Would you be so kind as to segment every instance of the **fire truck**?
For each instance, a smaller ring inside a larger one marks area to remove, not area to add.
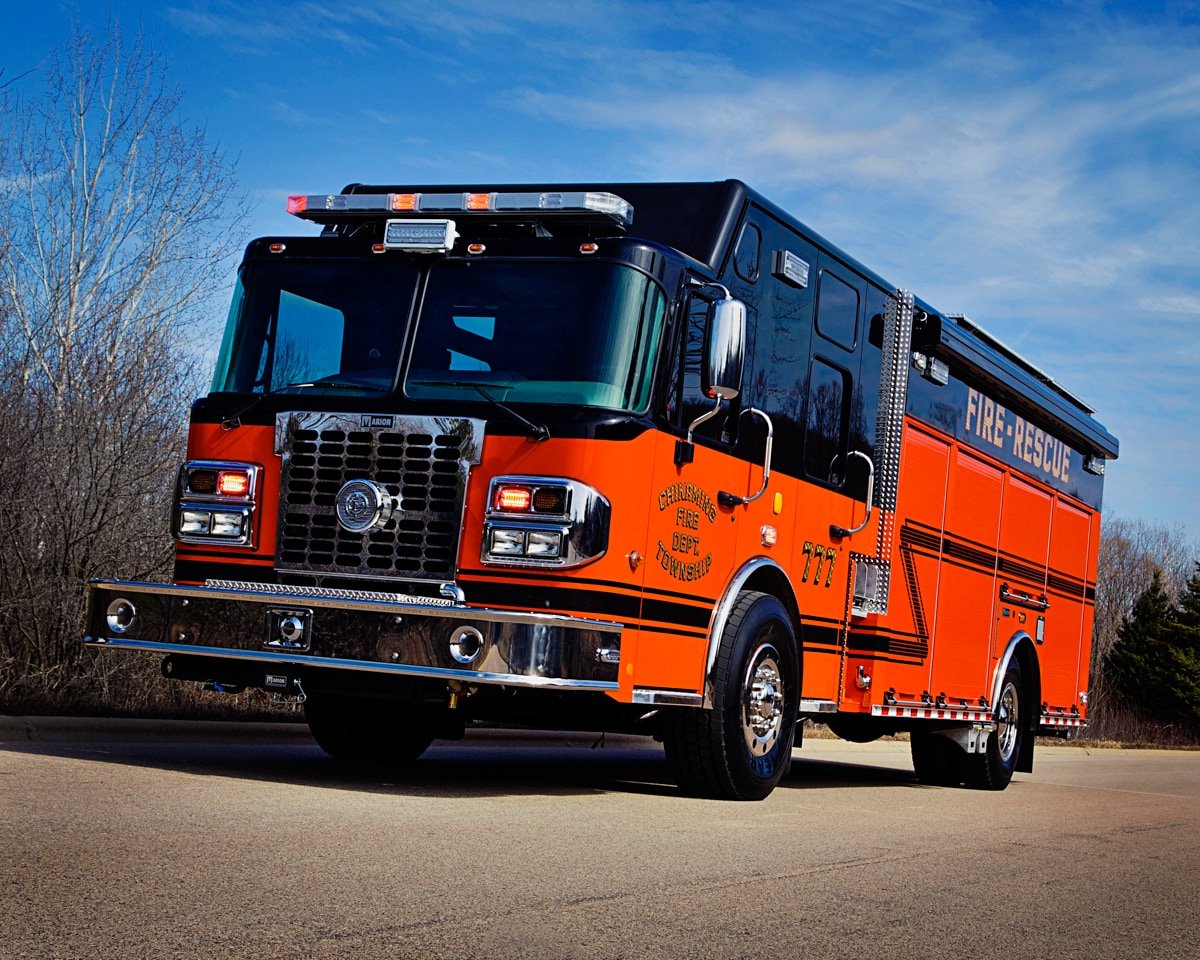
[[[1015,771],[1031,771],[1036,737],[1085,724],[1103,474],[1119,445],[1079,399],[967,317],[944,313],[883,279],[740,181],[519,185],[348,185],[340,194],[291,196],[288,211],[322,228],[307,235],[254,239],[244,253],[210,392],[195,402],[173,509],[174,583],[96,580],[89,585],[88,646],[161,655],[164,675],[224,692],[256,688],[302,703],[314,740],[336,759],[402,765],[475,722],[653,734],[685,793],[740,799],[763,799],[782,779],[808,720],[858,743],[906,731],[917,778],[923,783],[1003,790]]]

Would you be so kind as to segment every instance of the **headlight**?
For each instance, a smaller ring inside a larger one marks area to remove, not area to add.
[[[240,538],[244,535],[246,515],[236,512],[213,512],[212,517],[212,527],[211,532],[214,537],[221,537]]]
[[[205,535],[210,532],[212,515],[210,511],[203,509],[185,509],[180,510],[179,533],[187,535]]]
[[[180,470],[177,486],[174,532],[177,539],[186,543],[218,543],[229,546],[253,546],[253,518],[258,490],[260,467],[252,464],[212,461],[187,461]]]
[[[493,555],[502,556],[522,556],[525,551],[525,531],[519,529],[497,528],[493,526],[490,530],[490,551]]]
[[[492,479],[489,489],[481,560],[485,563],[519,566],[577,566],[599,558],[606,552],[611,510],[609,502],[594,488],[574,480],[543,477],[505,476]]]
[[[538,557],[557,558],[561,553],[563,534],[559,531],[551,531],[531,530],[528,534],[526,548],[526,555],[530,557]]]

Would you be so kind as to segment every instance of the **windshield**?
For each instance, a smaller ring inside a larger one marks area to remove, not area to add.
[[[346,392],[362,394],[385,393],[392,389],[418,277],[416,266],[403,263],[385,263],[381,259],[257,262],[246,266],[239,278],[212,387],[214,391],[253,393]]]
[[[652,367],[667,301],[656,282],[630,267],[601,261],[438,261],[428,265],[375,256],[368,260],[257,261],[244,268],[236,288],[212,388],[214,392],[380,394],[392,391],[400,363],[409,315],[422,269],[429,273],[404,387],[409,398],[484,400],[595,406],[642,412],[648,405]]]
[[[500,401],[597,406],[642,411],[648,405],[652,363],[661,330],[666,299],[656,282],[630,267],[598,261],[458,261],[440,263],[431,270],[405,384],[407,396],[477,398],[481,393]]]

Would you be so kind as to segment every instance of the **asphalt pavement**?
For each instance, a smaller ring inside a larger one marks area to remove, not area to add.
[[[0,718],[0,958],[100,958],[547,957],[552,958],[837,957],[1200,957],[1196,894],[1200,860],[1200,753],[1040,747],[1036,768],[999,793],[925,787],[914,781],[905,743],[808,740],[781,788],[760,804],[685,799],[671,785],[659,745],[640,738],[478,731],[460,743],[437,745],[409,772],[347,767],[326,758],[298,724],[159,724],[149,721],[74,722]]]

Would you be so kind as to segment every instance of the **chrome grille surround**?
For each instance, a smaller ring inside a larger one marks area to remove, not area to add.
[[[481,420],[368,413],[285,412],[276,419],[275,451],[283,457],[275,570],[363,578],[442,582],[453,581],[469,468],[479,462],[485,425]],[[338,525],[335,500],[344,483],[354,479],[370,480],[398,499],[399,507],[382,527],[354,533]]]

